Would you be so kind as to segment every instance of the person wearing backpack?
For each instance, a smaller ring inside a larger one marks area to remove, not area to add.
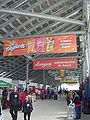
[[[31,97],[29,94],[27,97],[26,95],[26,100],[25,100],[23,108],[24,116],[24,120],[26,120],[27,114],[28,116],[28,120],[30,120],[31,113],[33,110],[32,102]]]

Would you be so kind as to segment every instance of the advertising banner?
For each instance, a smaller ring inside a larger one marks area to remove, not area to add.
[[[72,52],[77,52],[77,48],[76,39],[76,35],[67,35],[65,36],[58,36],[57,39],[57,45],[56,45],[58,53]]]
[[[37,38],[34,40],[36,40],[35,44],[36,42],[36,53],[45,53],[45,45],[46,43],[44,38]]]
[[[66,35],[64,36],[56,36],[46,37],[34,38],[30,38],[15,40],[5,40],[4,42],[4,46],[3,55],[6,56],[24,55],[31,54],[39,54],[37,53],[46,54],[61,53],[73,52],[77,52],[76,36],[77,35]]]
[[[67,58],[69,59],[63,59],[49,60],[33,60],[33,69],[36,70],[49,70],[52,69],[50,70],[57,69],[77,69],[77,59],[73,59]]]
[[[77,35],[66,35],[64,36],[58,36],[46,37],[45,39],[46,43],[45,47],[46,45],[46,52],[45,50],[46,55],[48,53],[62,53],[73,52],[77,52],[76,36]]]
[[[32,53],[35,53],[36,52],[35,45],[35,39],[34,38],[32,39],[27,39],[27,41],[26,41],[28,52],[27,50],[26,54]]]
[[[23,39],[25,40],[5,40],[4,43],[4,50],[3,55],[5,56],[9,56],[22,55],[26,55],[28,53],[27,40],[27,39]],[[28,40],[29,40],[30,39],[28,39]]]

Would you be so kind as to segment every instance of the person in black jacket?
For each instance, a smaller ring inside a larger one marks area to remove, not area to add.
[[[76,118],[73,119],[81,119],[81,101],[80,97],[77,92],[74,92],[74,97],[73,101],[75,104],[75,108]]]
[[[10,113],[12,117],[12,120],[17,120],[17,115],[19,103],[20,101],[19,94],[18,94],[16,86],[13,88],[13,92],[11,92],[9,100],[10,100]]]
[[[26,116],[28,115],[28,120],[30,120],[31,113],[33,110],[32,101],[31,103],[32,99],[31,101],[31,96],[29,94],[26,98],[26,102],[25,100],[23,108],[24,116],[24,120],[26,120]]]
[[[7,88],[5,87],[2,93],[2,109],[6,109],[7,98],[8,94]]]

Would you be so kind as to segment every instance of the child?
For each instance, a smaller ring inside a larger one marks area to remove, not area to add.
[[[28,115],[28,120],[30,120],[30,116],[32,111],[33,111],[33,108],[31,100],[31,96],[29,95],[27,96],[26,97],[26,102],[25,100],[23,108],[24,116],[24,120],[26,120],[26,116]]]

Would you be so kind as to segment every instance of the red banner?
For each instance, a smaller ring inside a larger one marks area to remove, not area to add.
[[[69,58],[67,59],[60,59],[56,60],[58,59],[54,60],[34,60],[33,63],[33,69],[36,70],[46,70],[53,69],[51,70],[56,69],[77,69],[77,59],[74,59],[70,58],[72,59]]]
[[[34,38],[30,38],[15,40],[5,40],[4,42],[4,46],[3,55],[6,56],[24,55],[29,54],[39,54],[37,53],[45,54],[60,53],[75,52],[77,52],[76,36],[77,35],[66,35],[64,36],[58,36],[46,37]]]

